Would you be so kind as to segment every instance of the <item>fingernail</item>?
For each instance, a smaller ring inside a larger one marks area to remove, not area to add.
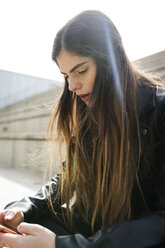
[[[6,215],[5,218],[6,219],[11,219],[15,216],[14,215],[13,213],[10,213]]]

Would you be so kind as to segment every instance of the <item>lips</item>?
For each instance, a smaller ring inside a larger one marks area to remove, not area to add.
[[[79,95],[79,97],[80,97],[82,101],[86,102],[89,101],[91,94],[86,94],[82,95]]]

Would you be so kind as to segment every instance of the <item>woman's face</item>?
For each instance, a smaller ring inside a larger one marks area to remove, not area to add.
[[[59,68],[61,72],[67,80],[67,81],[69,85],[69,89],[70,91],[74,91],[78,97],[88,105],[92,91],[94,86],[96,75],[96,65],[95,60],[89,57],[85,57],[69,52],[65,50],[62,50],[59,55],[58,55],[56,60],[58,64]]]

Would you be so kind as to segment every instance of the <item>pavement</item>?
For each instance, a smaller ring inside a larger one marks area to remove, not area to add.
[[[6,168],[2,166],[2,168],[0,165],[0,209],[3,209],[6,205],[8,203],[12,201],[18,200],[22,198],[27,195],[34,195],[40,188],[44,183],[44,176],[38,175],[32,171],[23,170],[17,170],[13,168]]]

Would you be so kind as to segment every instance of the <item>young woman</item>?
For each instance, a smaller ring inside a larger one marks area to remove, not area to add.
[[[0,214],[0,221],[17,228],[19,232],[26,235],[0,234],[0,245],[6,245],[13,248],[27,247],[54,248],[70,247],[74,248],[83,247],[90,248],[94,247],[129,248],[158,247],[165,247],[165,91],[158,81],[150,78],[136,68],[128,59],[125,53],[120,35],[114,25],[109,18],[99,11],[86,11],[81,13],[67,23],[58,33],[55,39],[52,56],[64,77],[65,83],[63,92],[56,108],[53,110],[49,126],[49,139],[54,143],[54,127],[56,123],[59,142],[64,142],[66,146],[66,159],[63,164],[61,173],[57,175],[34,196],[25,198],[17,202],[9,204]]]

